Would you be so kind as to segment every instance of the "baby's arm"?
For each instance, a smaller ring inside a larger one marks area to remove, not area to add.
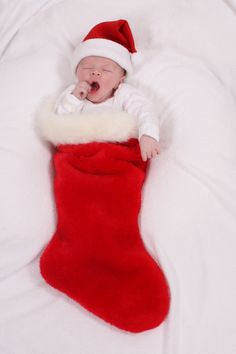
[[[65,90],[61,93],[56,102],[55,107],[55,112],[60,115],[63,114],[67,114],[77,112],[81,112],[84,104],[83,101],[89,91],[88,91],[90,87],[87,83],[80,82],[82,83],[74,85],[76,84],[71,85]]]
[[[125,111],[133,115],[137,118],[139,130],[139,138],[141,154],[143,160],[145,161],[155,156],[160,153],[159,134],[159,130],[158,121],[151,104],[148,99],[144,96],[142,92],[127,84],[121,84],[121,90],[117,93],[118,98],[122,100],[122,105]]]

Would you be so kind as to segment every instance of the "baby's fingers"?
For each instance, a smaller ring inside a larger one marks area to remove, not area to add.
[[[88,93],[84,90],[82,90],[79,92],[80,98],[81,100],[82,98],[82,100],[86,98],[87,94]]]
[[[141,149],[141,156],[143,161],[147,161],[148,155],[147,157],[147,152],[145,150]]]
[[[152,151],[152,154],[151,152],[152,157],[154,157],[158,155],[160,151],[158,148],[154,148]]]

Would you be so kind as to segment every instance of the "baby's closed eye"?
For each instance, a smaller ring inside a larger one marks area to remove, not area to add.
[[[113,72],[112,68],[107,67],[104,67],[103,66],[102,71],[107,72]]]

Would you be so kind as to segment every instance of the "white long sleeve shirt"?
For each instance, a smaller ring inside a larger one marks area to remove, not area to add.
[[[55,112],[59,115],[77,112],[82,113],[87,113],[116,109],[120,109],[136,117],[139,134],[139,138],[143,135],[147,135],[159,141],[159,129],[158,120],[152,108],[151,104],[145,96],[140,91],[129,84],[125,83],[121,83],[113,96],[102,103],[93,103],[86,99],[82,100],[79,99],[72,94],[73,89],[75,88],[75,84],[69,86],[58,98],[55,105]]]

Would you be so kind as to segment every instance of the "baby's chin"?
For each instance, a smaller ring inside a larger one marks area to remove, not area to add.
[[[90,92],[87,96],[87,98],[90,102],[95,103],[101,103],[107,100],[113,96],[113,91],[105,94],[103,96],[99,91],[99,90],[96,92]]]

